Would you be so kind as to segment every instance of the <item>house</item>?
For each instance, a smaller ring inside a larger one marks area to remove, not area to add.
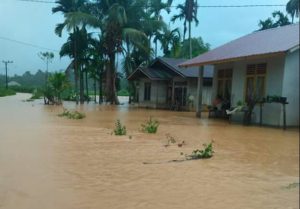
[[[137,93],[138,103],[140,107],[159,108],[176,108],[184,110],[195,110],[195,101],[197,89],[198,67],[192,67],[185,69],[178,68],[178,64],[187,60],[181,59],[166,58],[158,57],[147,67],[138,67],[133,73],[128,76],[128,80],[136,81],[138,88]],[[212,66],[206,66],[204,72],[203,99],[204,103],[209,105],[211,101],[211,93],[213,69]]]
[[[13,86],[21,86],[21,84],[15,81],[10,81],[9,83],[8,81],[8,86],[12,87]]]
[[[180,64],[180,66],[188,67],[195,66],[199,67],[210,64],[215,66],[213,81],[213,98],[219,95],[230,100],[232,107],[236,106],[238,101],[244,102],[252,95],[260,99],[274,95],[287,98],[286,113],[286,125],[291,126],[299,126],[299,23],[282,27],[255,32],[237,39],[199,56]],[[276,126],[283,126],[283,106],[278,103],[264,103],[262,109],[262,124]],[[260,105],[255,105],[252,120],[255,124],[260,122]],[[232,120],[239,120],[239,114],[234,114]]]

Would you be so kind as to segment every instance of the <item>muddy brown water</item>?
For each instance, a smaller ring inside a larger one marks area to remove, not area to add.
[[[42,105],[42,101],[21,102],[30,95],[19,94],[16,96],[0,98],[0,208],[7,209],[118,209],[132,209],[136,208],[149,209],[197,209],[201,208],[212,209],[246,209],[260,208],[264,209],[299,208],[299,129],[284,130],[272,128],[246,127],[221,121],[204,118],[200,120],[194,117],[194,113],[161,111],[132,108],[125,106],[100,106],[93,103],[76,108],[86,113],[87,117],[82,120],[70,120],[56,116],[62,112],[62,107]],[[190,154],[193,149],[202,148],[202,144],[214,140],[215,156],[207,160],[188,161],[179,163],[165,163],[170,160],[178,160],[183,158],[180,153]],[[140,133],[140,126],[150,115],[161,122],[157,135]],[[128,132],[127,136],[118,137],[111,134],[116,119],[120,119],[126,125]],[[168,132],[179,142],[185,141],[186,145],[179,147],[175,145],[165,147]],[[73,110],[77,107],[71,103],[65,103],[65,107]],[[154,163],[145,165],[143,162]],[[287,187],[292,184],[297,186]]]

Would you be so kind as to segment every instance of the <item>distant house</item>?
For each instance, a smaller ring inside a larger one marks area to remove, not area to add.
[[[14,86],[21,86],[21,84],[15,81],[10,81],[9,83],[8,81],[8,86],[11,86],[9,87]]]
[[[269,95],[274,95],[287,98],[286,113],[286,124],[292,126],[299,126],[299,23],[282,27],[255,32],[230,42],[186,62],[180,64],[180,66],[190,67],[191,66],[203,66],[209,64],[215,67],[213,82],[213,98],[219,95],[230,100],[233,107],[240,101],[245,102],[251,95],[255,95],[256,98],[261,99]],[[262,123],[269,125],[279,126],[283,125],[283,106],[278,103],[266,103],[263,105],[262,118]],[[256,105],[254,109],[253,121],[259,124],[260,118],[260,106]],[[232,118],[238,120],[239,117],[237,113]]]
[[[195,105],[197,88],[198,68],[192,67],[184,69],[179,68],[178,64],[187,60],[181,59],[164,58],[160,57],[155,59],[148,67],[138,67],[128,78],[128,80],[138,81],[138,102],[140,107],[161,108],[173,108],[179,107],[184,110],[195,110]],[[206,66],[204,72],[203,102],[210,105],[211,101],[212,79],[213,71],[213,66]]]

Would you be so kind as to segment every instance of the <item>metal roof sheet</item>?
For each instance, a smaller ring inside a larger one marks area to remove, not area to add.
[[[207,64],[213,64],[219,62],[225,62],[231,60],[253,56],[276,53],[282,53],[287,51],[295,47],[299,46],[299,23],[281,27],[254,32],[225,44],[210,51],[180,64],[180,66],[188,67],[191,66],[199,66]]]

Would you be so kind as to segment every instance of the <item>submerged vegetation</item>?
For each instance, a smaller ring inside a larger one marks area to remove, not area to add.
[[[150,118],[147,122],[146,120],[146,123],[141,125],[142,129],[143,132],[150,133],[156,133],[159,126],[159,122],[157,120],[153,120],[151,116]]]
[[[66,109],[64,109],[63,113],[62,113],[57,116],[61,117],[65,117],[69,119],[81,119],[85,118],[85,114],[83,113],[81,113],[77,111],[70,111]]]
[[[203,159],[211,158],[213,156],[213,152],[214,153],[212,144],[213,142],[208,143],[210,144],[203,144],[204,149],[202,150],[199,149],[193,150],[192,154],[188,155],[185,155],[186,160],[190,160]]]
[[[126,135],[126,127],[121,124],[120,120],[117,120],[115,124],[114,134],[118,136]]]
[[[0,88],[0,97],[11,96],[16,94],[16,92],[14,90],[10,89],[8,89]]]

